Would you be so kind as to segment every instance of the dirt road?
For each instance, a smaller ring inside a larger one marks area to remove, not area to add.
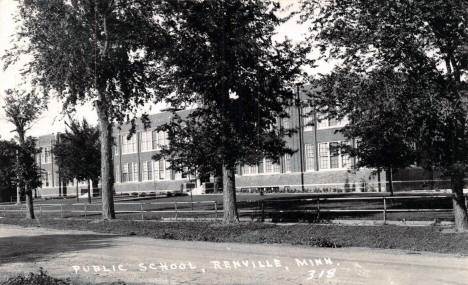
[[[38,271],[41,266],[52,276],[60,278],[69,278],[76,283],[107,283],[121,280],[129,284],[376,284],[468,284],[468,258],[449,255],[422,253],[417,254],[393,250],[374,250],[362,248],[351,248],[335,249],[298,247],[279,245],[259,245],[201,242],[163,240],[126,236],[118,236],[78,231],[63,231],[39,228],[25,228],[14,226],[0,225],[0,281],[20,272],[29,272]]]

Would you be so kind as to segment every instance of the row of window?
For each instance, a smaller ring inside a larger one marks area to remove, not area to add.
[[[186,178],[186,176],[178,172],[174,172],[174,177],[172,177],[172,172],[169,168],[171,164],[163,159],[156,161],[142,161],[141,181],[166,180],[178,180]],[[128,163],[122,163],[121,168],[121,175],[119,175],[119,166],[116,167],[116,181],[124,183],[129,182],[139,182],[139,166],[137,162],[130,162]]]
[[[142,152],[146,151],[157,150],[161,148],[161,146],[168,145],[168,136],[166,132],[160,131],[159,132],[155,131],[146,131],[140,133],[141,135],[140,144],[140,148]],[[133,135],[130,139],[127,139],[127,136],[121,136],[121,142],[122,154],[136,153],[138,151],[137,144],[137,135]],[[118,154],[118,148],[116,148],[116,154]]]
[[[349,169],[351,166],[351,160],[349,155],[343,152],[341,146],[344,142],[327,142],[318,144],[318,170],[341,169]],[[244,165],[242,168],[242,175],[253,175],[261,173],[281,173],[280,164],[273,164],[271,160],[265,159],[261,163],[254,165]],[[304,155],[305,171],[316,171],[316,165],[315,148],[313,144],[304,144]],[[286,154],[283,161],[284,172],[292,172],[292,155]]]
[[[317,129],[337,128],[342,127],[348,124],[349,122],[347,118],[346,117],[341,120],[333,119],[335,118],[328,119],[326,114],[317,113]],[[313,126],[312,126],[314,119],[312,114],[313,108],[311,107],[303,107],[303,113],[302,113],[304,117],[303,121],[304,127],[304,131],[311,131],[313,130]]]

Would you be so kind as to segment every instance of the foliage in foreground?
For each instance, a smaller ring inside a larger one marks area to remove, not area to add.
[[[67,285],[71,284],[69,280],[65,280],[54,278],[50,276],[41,268],[39,273],[29,273],[29,275],[23,275],[23,274],[10,278],[4,282],[0,283],[0,285]]]

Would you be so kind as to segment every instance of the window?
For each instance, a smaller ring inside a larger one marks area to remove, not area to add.
[[[283,117],[282,122],[283,129],[287,130],[290,129],[290,125],[289,118],[284,118]]]
[[[141,132],[141,151],[148,151],[152,150],[152,131],[144,131],[146,132]]]
[[[315,170],[315,156],[314,145],[312,144],[306,144],[304,145],[305,149],[304,148],[305,156],[305,165],[306,171],[311,171]]]
[[[318,122],[317,127],[319,129],[333,128],[342,127],[348,124],[349,122],[348,118],[346,117],[345,116],[342,120],[338,120],[335,118],[327,118],[327,115],[325,114],[318,114],[317,118]]]
[[[122,136],[122,154],[135,153],[137,152],[136,135],[134,135],[129,139],[127,139],[127,136]]]
[[[285,154],[284,161],[284,171],[287,172],[291,172],[291,154]]]
[[[329,162],[329,144],[327,143],[320,143],[319,146],[319,169],[329,169],[330,167]]]
[[[254,165],[244,165],[243,168],[243,174],[247,175],[258,174],[258,165],[256,164]]]
[[[340,168],[339,162],[340,156],[340,148],[339,143],[335,142],[331,142],[330,144],[329,142],[330,160],[330,167],[331,169]]]
[[[44,163],[50,163],[51,161],[51,151],[50,147],[44,147],[43,152],[43,159]]]
[[[49,172],[45,171],[47,172],[43,173],[42,178],[42,187],[45,187],[43,186],[48,187],[49,185]]]
[[[152,145],[153,149],[160,149],[161,145],[162,146],[168,145],[168,136],[166,132],[162,131],[156,132],[158,131],[153,131],[152,134]]]
[[[335,169],[350,168],[351,162],[349,155],[344,153],[341,148],[342,142],[330,142],[328,143],[323,143],[319,144],[319,169]]]
[[[116,165],[115,168],[115,182],[117,183],[121,182],[121,178],[119,174],[119,169],[120,165]]]
[[[303,123],[304,131],[310,131],[313,129],[313,125],[312,127],[314,117],[312,113],[313,108],[309,106],[303,108]]]
[[[153,161],[154,179],[157,180],[170,180],[171,178],[171,171],[169,168],[170,164],[163,159],[162,159],[158,161]]]
[[[143,164],[142,180],[144,181],[148,181],[152,180],[152,165],[151,161],[144,161]]]
[[[139,180],[139,178],[138,163],[135,163],[135,162],[131,164],[132,166],[133,173],[132,177],[133,175],[133,180],[130,181],[134,181],[138,182]]]
[[[129,173],[128,164],[126,163],[125,162],[122,166],[122,173],[121,182],[125,182],[129,181]]]
[[[277,163],[272,163],[274,162],[270,159],[265,158],[263,161],[264,165],[264,173],[280,173],[280,165]]]
[[[272,162],[270,159],[264,159],[264,172],[267,173],[271,173],[273,171],[273,167]]]

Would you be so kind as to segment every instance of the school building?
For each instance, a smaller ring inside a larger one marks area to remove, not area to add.
[[[288,146],[297,151],[292,155],[283,155],[278,164],[264,158],[255,165],[239,165],[236,172],[236,191],[242,193],[269,192],[290,193],[372,192],[382,192],[388,190],[387,173],[376,173],[371,169],[354,170],[355,160],[342,152],[339,146],[344,143],[354,145],[356,141],[347,139],[338,130],[349,122],[345,120],[324,119],[323,114],[314,113],[308,116],[303,115],[311,113],[311,107],[292,106],[288,109],[290,117],[277,122],[285,128],[293,128],[299,131],[287,139]],[[160,147],[168,143],[167,133],[155,131],[156,127],[171,120],[171,113],[157,113],[149,116],[151,123],[151,128],[144,130],[142,123],[137,121],[136,133],[128,140],[130,125],[124,125],[114,130],[115,144],[113,153],[114,157],[115,191],[119,193],[148,194],[179,190],[182,184],[195,179],[169,169],[169,163],[163,159],[155,162],[151,157],[159,151]],[[51,134],[38,138],[38,146],[41,150],[36,159],[43,170],[43,186],[39,190],[39,195],[45,197],[50,196],[75,195],[76,181],[65,184],[61,179],[51,150],[58,135]],[[410,190],[449,189],[449,181],[440,179],[428,172],[418,168],[399,170],[393,177],[395,191]],[[78,185],[80,194],[87,191],[87,184],[83,182]],[[189,111],[181,111],[181,116],[187,115]]]

